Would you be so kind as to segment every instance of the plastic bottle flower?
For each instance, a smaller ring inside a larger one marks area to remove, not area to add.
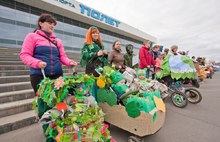
[[[56,104],[57,110],[62,111],[63,110],[67,110],[67,104],[63,102],[58,103],[57,106]]]
[[[101,88],[105,87],[105,78],[103,76],[99,76],[98,80],[97,81],[97,85],[100,89]]]
[[[108,129],[108,125],[106,124],[104,124],[104,126],[102,130],[100,131],[103,133],[105,133],[106,129]]]
[[[55,88],[59,90],[63,85],[64,83],[64,79],[62,77],[58,77],[60,78],[57,78],[55,82],[54,87]]]

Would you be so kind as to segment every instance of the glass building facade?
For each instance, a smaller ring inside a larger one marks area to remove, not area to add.
[[[55,30],[55,35],[62,40],[65,50],[75,52],[80,52],[83,45],[85,41],[85,36],[88,29],[91,25],[72,19],[53,13],[49,11],[37,8],[17,2],[13,0],[0,0],[0,47],[14,47],[21,48],[24,39],[27,34],[34,31],[37,27],[37,22],[38,18],[41,13],[49,13],[53,15],[57,20],[57,24]],[[123,35],[118,34],[104,29],[99,28],[105,49],[109,52],[112,48],[112,45],[115,40],[119,40],[121,42],[123,53],[125,53],[125,44],[132,44],[134,47],[134,53],[137,54],[138,50],[141,46],[142,42]]]

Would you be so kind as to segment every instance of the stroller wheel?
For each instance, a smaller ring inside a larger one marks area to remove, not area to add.
[[[183,108],[187,106],[188,102],[187,98],[184,93],[183,93],[179,91],[175,90],[176,91],[172,93],[171,96],[171,100],[172,102],[176,107]]]
[[[196,89],[194,88],[187,88],[185,91],[185,93],[187,96],[189,102],[195,104],[199,103],[200,101],[201,103],[202,97],[201,93]]]
[[[128,138],[128,142],[144,142],[144,140],[139,137],[135,136],[131,136]]]

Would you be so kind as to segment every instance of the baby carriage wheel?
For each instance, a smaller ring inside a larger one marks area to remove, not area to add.
[[[201,93],[196,89],[194,88],[187,88],[185,91],[185,93],[187,96],[189,102],[195,104],[199,103],[200,101],[201,103],[202,97]]]
[[[137,136],[131,136],[128,138],[128,142],[143,142],[145,141],[141,138]]]
[[[183,108],[187,106],[188,102],[187,98],[184,93],[183,93],[179,91],[175,90],[171,95],[171,100],[174,105],[175,106],[181,108]]]

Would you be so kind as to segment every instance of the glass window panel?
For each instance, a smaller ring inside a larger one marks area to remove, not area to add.
[[[37,25],[37,23],[39,16],[35,15],[29,14],[30,20],[29,18],[29,23],[36,25]]]
[[[15,1],[10,1],[12,0],[8,1],[10,0],[1,0],[0,3],[1,1],[1,5],[12,8],[15,8]]]
[[[61,40],[63,40],[63,34],[57,33],[55,33],[56,37],[57,37]]]
[[[0,28],[1,26],[0,31],[1,35],[0,33],[0,38],[10,39],[14,39],[12,40],[16,39],[17,33],[16,35],[17,30],[16,25],[13,25],[4,23],[0,23]],[[13,32],[8,32],[10,31],[15,31]]]
[[[17,33],[20,33],[18,34],[17,34],[17,38],[15,39],[20,40],[22,40],[23,41],[26,35],[29,33],[33,32],[35,30],[33,28],[29,28],[20,26],[17,26]]]
[[[67,32],[71,32],[72,34],[73,30],[73,26],[69,24],[63,23],[62,26],[63,26],[63,30]]]
[[[1,13],[0,17],[7,18],[7,20],[10,16],[10,19],[15,19],[16,17],[16,16],[15,12],[16,14],[15,10],[7,7],[0,6],[0,13]]]
[[[69,46],[73,45],[73,40],[72,36],[64,35],[63,36],[63,43],[64,45]]]
[[[17,10],[16,13],[16,20],[19,21],[29,23],[30,21],[30,15],[31,14],[20,11]]]

